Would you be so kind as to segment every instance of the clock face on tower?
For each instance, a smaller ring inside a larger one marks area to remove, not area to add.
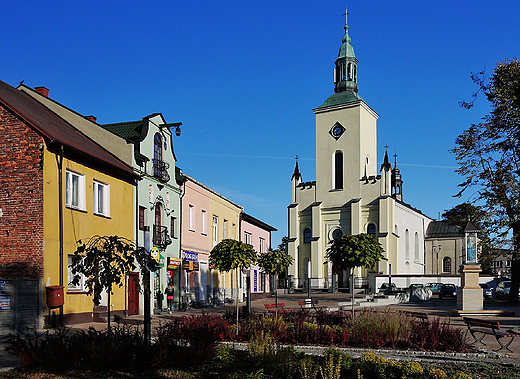
[[[336,122],[332,127],[329,132],[332,137],[336,139],[336,140],[340,138],[343,133],[344,133],[345,129],[339,122]]]

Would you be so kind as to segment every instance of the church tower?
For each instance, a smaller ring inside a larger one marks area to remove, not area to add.
[[[343,205],[347,199],[361,197],[362,188],[367,184],[376,180],[378,167],[376,146],[377,142],[377,120],[379,116],[374,112],[358,94],[358,60],[355,55],[349,34],[348,22],[344,28],[345,32],[335,65],[334,72],[334,93],[320,106],[313,110],[316,115],[316,165],[317,197],[323,199],[327,198],[326,205]]]
[[[288,252],[294,259],[294,264],[289,267],[289,274],[294,277],[296,286],[304,288],[310,282],[313,288],[331,288],[333,276],[337,275],[340,287],[346,287],[348,282],[348,272],[328,261],[326,252],[334,239],[346,234],[354,235],[364,233],[372,235],[382,245],[386,259],[371,269],[382,274],[388,273],[390,263],[395,273],[422,273],[424,265],[423,235],[428,218],[406,204],[402,203],[402,179],[395,163],[393,170],[386,150],[381,164],[377,157],[377,120],[379,116],[358,94],[358,60],[355,55],[349,34],[349,25],[346,21],[341,47],[334,62],[334,93],[321,105],[313,110],[316,117],[316,181],[303,181],[297,160],[291,177],[292,187],[292,201],[288,208]],[[354,275],[368,279],[368,270],[358,268]]]

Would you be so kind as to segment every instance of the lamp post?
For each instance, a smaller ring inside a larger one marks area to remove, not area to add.
[[[441,245],[434,245],[433,248],[433,252],[436,253],[436,258],[437,276],[439,273],[438,267],[439,259],[439,253],[441,250]]]

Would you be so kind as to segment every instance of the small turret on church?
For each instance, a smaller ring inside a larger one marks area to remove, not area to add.
[[[296,188],[302,181],[302,176],[299,170],[298,159],[298,155],[296,158],[296,162],[294,170],[294,172],[291,178],[293,191],[292,192],[292,203],[296,203]]]
[[[397,155],[395,153],[394,155],[394,167],[392,170],[392,195],[396,200],[403,201],[402,188],[403,181],[401,176],[400,171],[397,167],[396,159]]]
[[[381,195],[384,196],[390,196],[391,194],[392,188],[391,169],[391,165],[389,162],[387,151],[385,151],[384,159],[380,169],[381,173],[381,177],[380,181],[381,185]]]

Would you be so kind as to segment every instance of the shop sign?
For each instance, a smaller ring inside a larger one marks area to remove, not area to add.
[[[167,269],[170,270],[178,269],[181,265],[181,260],[178,258],[174,258],[168,257],[168,264]]]
[[[190,261],[186,260],[183,260],[182,263],[183,269],[189,271],[199,271],[199,262]]]
[[[186,251],[182,251],[182,259],[188,261],[198,262],[198,253]]]

